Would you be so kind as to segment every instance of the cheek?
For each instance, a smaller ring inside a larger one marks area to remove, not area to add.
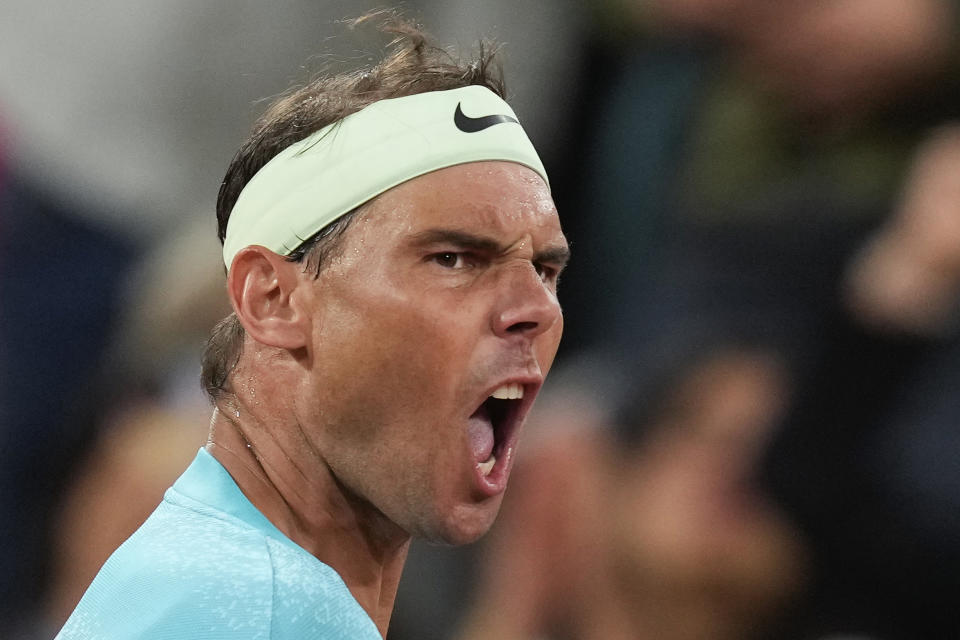
[[[354,295],[344,297],[343,303],[325,314],[326,325],[317,331],[314,342],[316,351],[315,366],[318,391],[324,397],[325,413],[333,413],[339,422],[349,415],[350,428],[364,430],[390,423],[395,425],[393,431],[409,431],[432,417],[424,414],[434,413],[438,419],[451,409],[451,404],[470,369],[471,347],[470,336],[476,334],[476,329],[459,320],[458,315],[424,301],[393,295]],[[422,415],[421,419],[411,420],[412,415]]]
[[[550,369],[559,347],[564,327],[563,316],[561,315],[553,326],[538,338],[536,349],[537,358],[541,368],[542,373],[546,375]]]

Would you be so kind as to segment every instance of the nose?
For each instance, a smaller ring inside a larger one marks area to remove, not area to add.
[[[562,320],[562,312],[555,292],[542,281],[532,264],[527,262],[526,266],[519,266],[511,269],[509,275],[499,283],[500,289],[497,304],[493,312],[492,327],[495,334],[501,337],[522,336],[533,339],[557,325]]]

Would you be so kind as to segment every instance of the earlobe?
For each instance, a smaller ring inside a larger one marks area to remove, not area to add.
[[[309,316],[301,307],[297,290],[301,283],[298,265],[262,246],[248,246],[236,254],[227,277],[228,294],[237,317],[247,333],[255,340],[265,345],[292,350],[306,346],[309,334]]]

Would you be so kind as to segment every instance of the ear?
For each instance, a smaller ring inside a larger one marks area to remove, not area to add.
[[[307,346],[310,334],[310,315],[302,306],[302,297],[296,289],[303,284],[300,275],[300,265],[289,261],[267,248],[255,245],[246,247],[237,253],[230,268],[227,279],[228,294],[237,317],[247,333],[257,341],[265,345],[291,350]]]

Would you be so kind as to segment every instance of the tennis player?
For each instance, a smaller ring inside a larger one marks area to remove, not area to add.
[[[365,71],[317,79],[271,106],[233,160],[219,193],[218,216],[232,314],[215,328],[204,357],[203,381],[215,405],[208,442],[143,526],[108,559],[58,638],[374,639],[385,636],[411,536],[449,544],[471,543],[491,527],[507,484],[520,430],[555,355],[563,327],[555,286],[569,254],[542,163],[508,103],[489,49],[470,62],[458,62],[410,25],[394,20],[388,29],[400,35],[383,62]]]

